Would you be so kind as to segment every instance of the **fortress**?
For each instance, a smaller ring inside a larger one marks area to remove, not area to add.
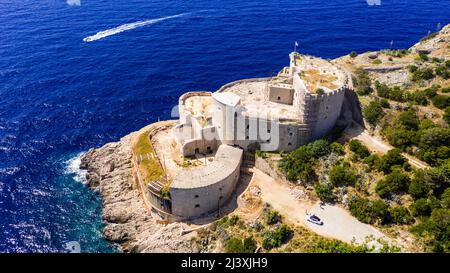
[[[219,209],[231,196],[239,179],[241,166],[246,156],[258,150],[267,151],[291,151],[306,143],[326,135],[332,131],[340,115],[346,91],[349,91],[349,77],[341,68],[325,60],[292,52],[290,56],[290,66],[284,68],[274,77],[241,80],[227,84],[215,92],[188,92],[179,97],[179,121],[149,133],[149,138],[154,148],[156,157],[165,174],[163,178],[152,181],[144,181],[146,197],[159,214],[172,219],[192,219]]]

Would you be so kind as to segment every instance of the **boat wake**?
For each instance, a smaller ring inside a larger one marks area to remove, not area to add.
[[[102,39],[106,37],[110,36],[126,31],[145,26],[154,24],[163,21],[167,20],[184,16],[190,13],[183,13],[176,15],[159,18],[131,23],[124,24],[117,27],[102,31],[99,32],[94,35],[83,38],[84,43],[85,42],[90,42]]]

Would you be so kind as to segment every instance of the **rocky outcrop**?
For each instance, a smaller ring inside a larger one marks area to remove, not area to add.
[[[90,149],[82,158],[80,167],[87,170],[87,183],[90,188],[99,192],[103,203],[102,216],[104,227],[103,235],[107,240],[120,245],[122,250],[126,252],[196,252],[196,247],[192,245],[191,239],[196,235],[195,231],[181,236],[182,231],[190,228],[186,223],[163,224],[156,215],[152,214],[141,198],[138,188],[134,183],[131,160],[131,139],[133,134],[131,134],[114,143],[109,143],[98,149]]]
[[[444,27],[437,33],[432,34],[418,42],[414,46],[410,48],[412,52],[430,54],[434,53],[442,55],[447,55],[442,57],[448,59],[448,48],[448,44],[450,44],[450,24]]]

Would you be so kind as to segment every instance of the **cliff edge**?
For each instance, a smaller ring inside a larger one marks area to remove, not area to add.
[[[109,143],[99,148],[90,150],[81,158],[81,168],[87,170],[87,176],[88,186],[100,194],[102,201],[102,218],[104,225],[103,235],[106,240],[120,245],[120,249],[125,252],[196,252],[191,242],[191,238],[197,234],[193,232],[182,236],[181,231],[187,228],[188,224],[180,223],[172,223],[166,225],[150,212],[140,197],[140,192],[132,177],[131,150],[131,140],[134,132],[113,143]]]

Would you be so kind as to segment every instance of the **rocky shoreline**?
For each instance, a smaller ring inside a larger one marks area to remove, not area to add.
[[[117,141],[96,149],[91,149],[82,156],[80,168],[87,170],[86,178],[88,186],[93,190],[99,192],[102,200],[102,218],[104,225],[103,235],[105,239],[120,246],[120,251],[129,252],[194,252],[198,251],[192,243],[192,238],[196,236],[196,232],[181,235],[181,231],[189,228],[187,224],[181,223],[164,224],[157,216],[152,214],[145,205],[135,184],[132,175],[131,150],[131,140],[134,132]]]

